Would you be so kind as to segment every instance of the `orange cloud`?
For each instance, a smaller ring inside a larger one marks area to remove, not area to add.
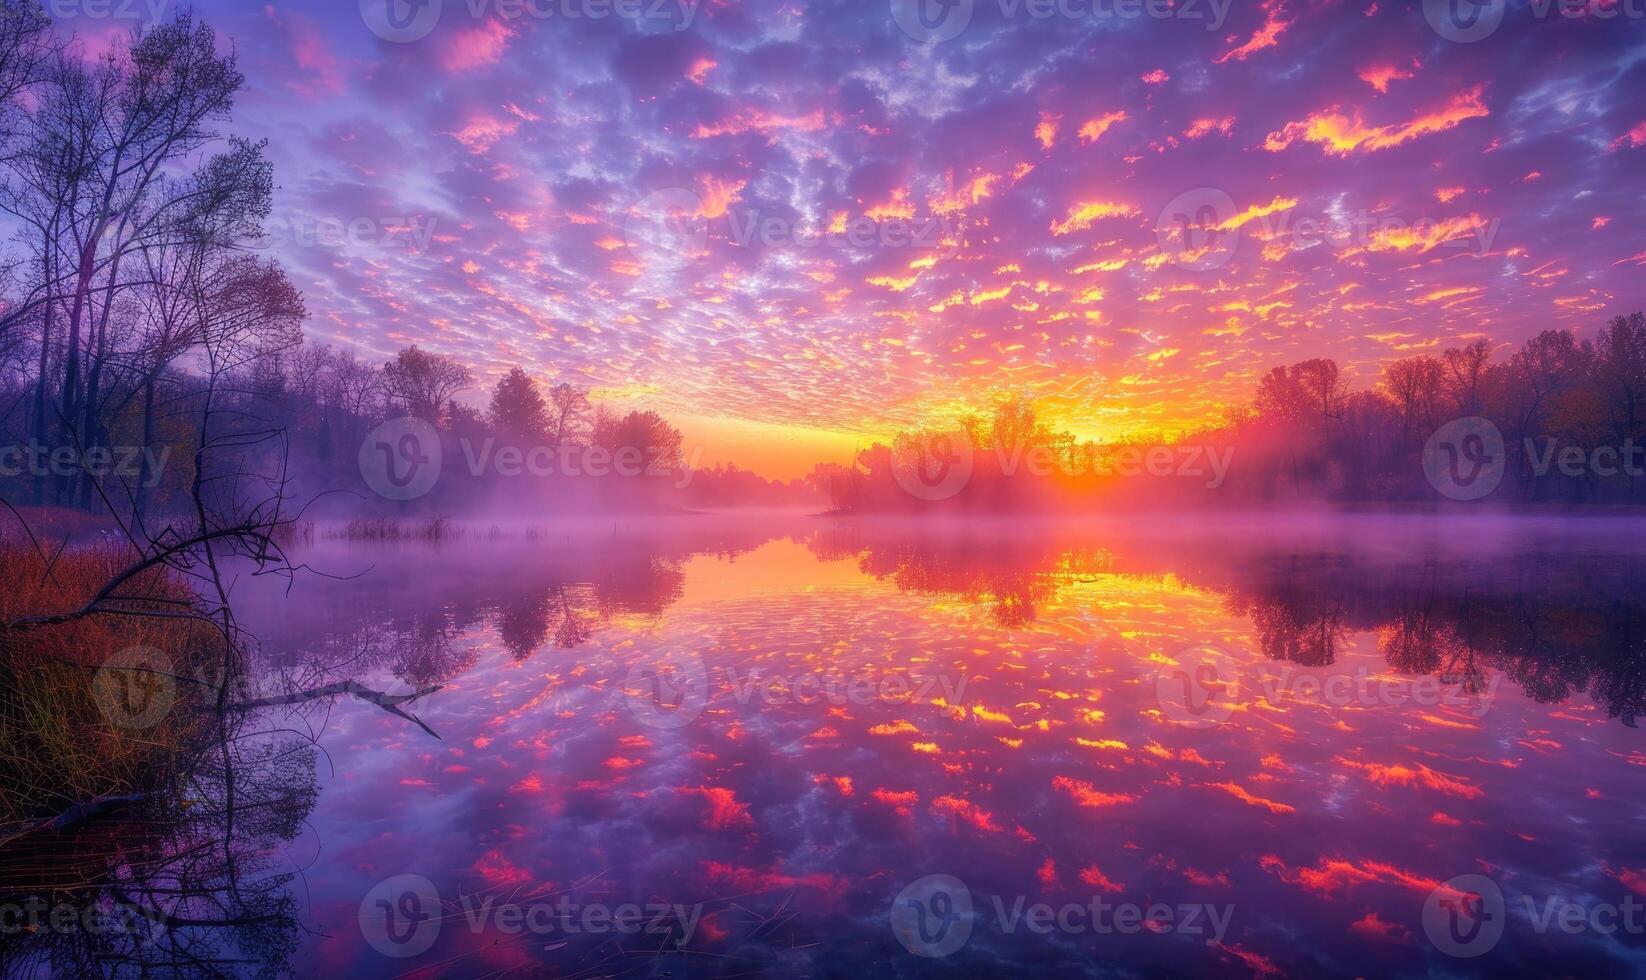
[[[1267,205],[1254,205],[1214,226],[1214,230],[1225,231],[1233,231],[1252,221],[1275,213],[1292,209],[1300,202],[1296,198],[1283,198],[1277,196]]]
[[[1386,765],[1375,763],[1359,763],[1351,760],[1338,758],[1340,764],[1363,773],[1368,780],[1380,786],[1396,786],[1431,789],[1449,795],[1473,800],[1485,795],[1481,789],[1465,780],[1440,773],[1419,763],[1409,766],[1402,764]]]
[[[1114,125],[1128,118],[1126,112],[1122,110],[1109,113],[1086,121],[1078,131],[1078,136],[1081,142],[1089,144],[1096,141]]]
[[[704,218],[712,219],[720,217],[725,214],[729,206],[740,198],[740,192],[746,184],[746,180],[722,181],[711,175],[704,178],[699,213]]]
[[[1418,298],[1417,303],[1426,304],[1462,298],[1472,298],[1484,291],[1484,287],[1476,286],[1461,286],[1434,290]],[[1451,727],[1468,728],[1475,727],[1450,722],[1438,718],[1433,720]]]
[[[1034,135],[1043,148],[1050,149],[1054,143],[1061,117],[1048,113],[1042,112],[1034,131]]]
[[[1265,22],[1246,42],[1215,59],[1215,63],[1222,64],[1232,60],[1244,60],[1257,51],[1276,46],[1279,38],[1295,21],[1288,18],[1284,6],[1276,0],[1270,0],[1262,6],[1266,16]]]
[[[752,131],[765,133],[775,130],[791,129],[806,132],[821,130],[825,124],[821,108],[802,115],[786,115],[746,107],[730,117],[712,125],[700,123],[690,136],[695,139],[703,139],[725,135],[736,135]]]
[[[1056,887],[1058,879],[1055,860],[1048,856],[1037,871],[1037,876],[1045,887]]]
[[[1107,793],[1099,791],[1090,783],[1064,776],[1056,776],[1052,782],[1053,788],[1069,794],[1082,807],[1100,808],[1134,802],[1138,798],[1129,794]]]
[[[1375,230],[1368,238],[1365,248],[1370,251],[1416,251],[1420,254],[1426,253],[1446,242],[1488,229],[1491,224],[1479,215],[1472,213],[1468,215],[1425,224]]]
[[[960,797],[949,795],[936,797],[932,801],[932,808],[938,812],[960,819],[983,831],[998,832],[1003,831],[991,813]]]
[[[1429,891],[1440,885],[1438,880],[1421,876],[1382,862],[1368,861],[1359,864],[1339,858],[1325,858],[1314,868],[1303,867],[1289,868],[1282,859],[1274,855],[1264,855],[1260,861],[1260,866],[1284,880],[1320,895],[1328,895],[1347,890],[1356,885],[1377,882],[1396,884],[1416,890]]]
[[[1112,893],[1120,893],[1124,890],[1123,886],[1112,881],[1095,865],[1091,865],[1082,869],[1079,873],[1080,880],[1089,887]]]
[[[478,115],[470,118],[463,128],[451,133],[471,154],[482,154],[488,151],[499,139],[512,134],[518,129],[518,121],[505,120],[487,115]]]
[[[1198,139],[1215,132],[1229,136],[1236,121],[1234,117],[1224,117],[1222,118],[1205,118],[1196,120],[1182,133],[1186,139]]]
[[[882,275],[868,278],[866,282],[871,285],[879,286],[890,289],[894,292],[904,292],[917,281],[918,276],[913,275],[905,277],[886,276]]]
[[[871,797],[878,802],[893,807],[896,812],[903,816],[911,815],[913,805],[918,803],[919,797],[918,793],[914,791],[892,791],[878,788],[871,792]]]
[[[1394,923],[1381,920],[1375,911],[1367,913],[1364,917],[1350,925],[1349,932],[1367,941],[1384,943],[1403,944],[1407,942],[1409,937],[1408,931]]]
[[[1285,973],[1270,958],[1236,944],[1231,945],[1216,941],[1215,947],[1239,959],[1247,969],[1251,971],[1255,980],[1270,976],[1284,977]]]
[[[1357,109],[1346,115],[1335,107],[1312,115],[1304,120],[1292,123],[1268,136],[1263,146],[1271,152],[1283,151],[1299,139],[1321,144],[1326,153],[1344,156],[1356,151],[1371,152],[1392,148],[1422,136],[1449,130],[1469,119],[1487,117],[1490,113],[1483,100],[1483,88],[1478,86],[1456,96],[1443,107],[1401,124],[1367,127]]]
[[[718,66],[718,62],[708,57],[698,57],[687,71],[686,77],[694,83],[700,86],[705,85],[708,74]]]
[[[984,173],[977,176],[968,182],[949,193],[936,196],[929,203],[934,213],[946,215],[956,213],[991,196],[995,185],[1001,179],[1000,175]]]
[[[906,220],[914,217],[914,205],[907,200],[907,192],[902,187],[893,191],[890,201],[867,208],[864,212],[865,216],[874,221],[882,221],[902,219]]]
[[[1415,78],[1415,69],[1418,65],[1414,60],[1413,67],[1408,68],[1391,65],[1378,65],[1363,67],[1356,74],[1380,93],[1387,93],[1389,85],[1392,81]]]
[[[1135,217],[1140,213],[1137,208],[1129,205],[1100,202],[1086,202],[1073,207],[1062,221],[1054,221],[1050,227],[1052,234],[1059,236],[1088,229],[1097,220],[1116,217]]]
[[[1249,805],[1267,808],[1270,812],[1280,814],[1296,812],[1295,807],[1253,795],[1243,787],[1236,783],[1230,782],[1205,784],[1211,788],[1221,789],[1226,792]]]
[[[704,796],[708,806],[702,817],[703,826],[713,831],[753,825],[748,804],[737,802],[734,789],[722,787],[696,787],[692,788],[680,788],[679,793]]]

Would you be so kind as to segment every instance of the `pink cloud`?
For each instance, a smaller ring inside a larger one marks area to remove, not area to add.
[[[447,72],[460,73],[498,63],[503,58],[512,30],[500,20],[491,20],[477,28],[457,32],[441,55],[441,65]]]

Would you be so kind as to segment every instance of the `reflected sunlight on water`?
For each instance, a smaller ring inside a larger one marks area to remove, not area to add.
[[[1592,609],[1566,598],[1557,614],[1538,607],[1530,561],[1502,588],[1451,560],[1396,568],[1350,554],[1239,545],[1175,551],[1133,541],[863,541],[836,528],[783,536],[380,551],[361,580],[327,584],[311,618],[252,621],[275,663],[375,628],[393,635],[378,669],[392,683],[446,683],[419,711],[442,741],[358,703],[335,707],[321,744],[338,763],[310,820],[319,857],[304,875],[318,936],[300,952],[300,967],[376,975],[429,967],[471,975],[530,968],[562,974],[843,974],[893,959],[910,971],[1094,970],[1123,958],[1143,972],[1285,975],[1491,970],[1626,970],[1640,963],[1640,936],[1536,932],[1525,911],[1563,894],[1617,903],[1646,892],[1634,799],[1646,774],[1637,732],[1581,691],[1602,688],[1626,716],[1639,701],[1639,649],[1618,650],[1614,675],[1582,660],[1584,645],[1612,644],[1646,623],[1626,597],[1633,568]],[[1424,904],[1461,874],[1487,874],[1509,896],[1507,935],[1480,959],[1449,959],[1436,950]],[[446,912],[430,948],[413,959],[385,958],[360,932],[361,904],[379,881],[408,873],[428,879]],[[937,934],[891,915],[901,890],[927,875],[952,875],[969,894],[974,915],[964,943],[941,959],[910,954]],[[589,926],[586,908],[663,908],[630,933]],[[436,564],[465,585],[398,591],[394,575]],[[1022,915],[1036,903],[1085,911],[1043,935]],[[539,909],[541,929],[511,932],[496,908]],[[1134,904],[1145,923],[1106,919],[1104,909]],[[1584,552],[1551,574],[1583,581]]]

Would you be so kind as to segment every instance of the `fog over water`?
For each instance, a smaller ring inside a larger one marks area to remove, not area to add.
[[[1640,932],[1562,931],[1545,914],[1579,894],[1626,912],[1643,887],[1634,800],[1646,786],[1646,759],[1634,721],[1646,698],[1646,564],[1632,545],[1642,525],[1630,520],[1410,515],[1174,516],[958,524],[742,514],[531,525],[470,522],[445,527],[439,540],[359,541],[320,525],[294,553],[321,574],[238,582],[239,618],[259,640],[258,683],[348,675],[396,692],[442,685],[416,708],[438,739],[362,702],[340,701],[322,718],[321,750],[349,764],[319,768],[319,797],[293,852],[304,866],[305,920],[318,929],[293,954],[299,967],[389,976],[425,963],[460,964],[462,972],[840,975],[897,957],[922,969],[991,974],[1095,970],[1121,956],[1143,973],[1620,974],[1643,969]],[[406,962],[382,957],[360,924],[371,889],[399,874],[426,878],[447,913],[427,952]],[[905,886],[934,873],[960,879],[974,904],[968,940],[944,958],[907,957],[895,909]],[[1503,936],[1476,958],[1442,960],[1427,932],[1453,877],[1483,873],[1500,887],[1507,912]],[[583,910],[629,904],[666,910],[655,932],[589,928]],[[1036,932],[1022,914],[1037,904],[1081,907],[1085,931]],[[1169,906],[1172,919],[1125,931],[1102,906]],[[538,909],[544,929],[512,931],[486,908]]]

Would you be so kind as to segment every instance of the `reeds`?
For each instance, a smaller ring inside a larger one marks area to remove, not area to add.
[[[195,615],[195,596],[185,582],[166,569],[152,569],[123,584],[115,606],[123,612],[88,615],[61,623],[20,628],[0,625],[0,766],[7,790],[0,794],[0,824],[26,824],[103,797],[145,793],[161,785],[193,754],[216,720],[215,687],[209,679],[220,674],[225,646],[220,631]],[[129,550],[108,544],[68,551],[52,560],[28,545],[0,543],[0,624],[78,610],[133,560]]]
[[[328,529],[326,538],[353,541],[416,541],[433,543],[466,537],[466,530],[442,516],[418,522],[410,522],[394,518],[368,518],[352,520],[341,526]]]

